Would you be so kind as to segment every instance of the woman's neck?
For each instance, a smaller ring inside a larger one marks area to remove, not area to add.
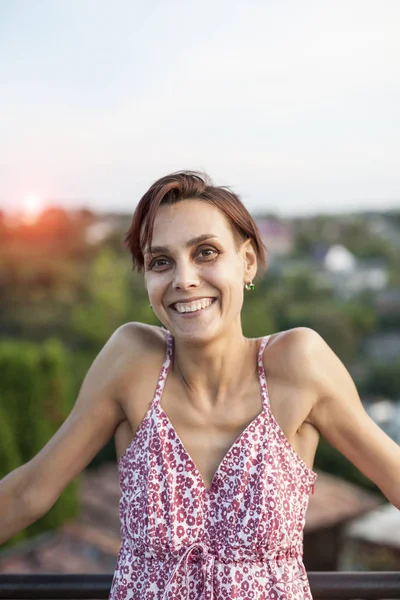
[[[218,338],[207,344],[199,345],[182,342],[175,338],[172,370],[181,381],[187,392],[189,397],[202,403],[203,407],[205,402],[209,405],[214,405],[223,400],[229,395],[237,390],[244,378],[256,370],[256,354],[259,343],[255,340],[246,338],[241,331]]]

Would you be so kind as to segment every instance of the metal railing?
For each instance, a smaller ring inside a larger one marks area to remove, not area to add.
[[[108,599],[112,580],[112,574],[50,574],[0,574],[0,599],[39,599],[43,600],[76,599],[82,600],[91,599]],[[400,600],[400,572],[310,572],[308,575],[314,599],[353,599],[372,600],[395,599]]]

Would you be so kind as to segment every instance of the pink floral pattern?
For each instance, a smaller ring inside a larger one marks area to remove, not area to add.
[[[270,336],[262,338],[258,354],[258,369],[263,409],[231,446],[216,471],[210,488],[206,488],[199,471],[189,455],[160,404],[163,389],[173,354],[173,336],[166,330],[167,351],[153,400],[130,445],[118,462],[121,495],[119,504],[122,542],[108,600],[225,600],[229,599],[278,600],[307,600],[312,598],[302,558],[305,515],[309,496],[317,475],[301,459],[288,441],[270,410],[267,385],[262,356]]]

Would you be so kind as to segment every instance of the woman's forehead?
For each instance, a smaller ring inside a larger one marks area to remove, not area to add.
[[[185,243],[189,240],[208,234],[212,236],[226,239],[232,237],[232,233],[229,221],[219,209],[204,201],[188,200],[190,201],[182,201],[169,205],[163,205],[159,207],[155,218],[152,239],[152,246],[157,245],[165,245],[176,244],[180,242]]]

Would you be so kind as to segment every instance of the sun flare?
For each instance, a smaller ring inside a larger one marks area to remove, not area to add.
[[[30,224],[35,223],[39,215],[42,211],[44,207],[43,204],[43,200],[39,196],[35,195],[28,195],[23,199],[22,206],[22,210],[23,218],[25,222]]]

